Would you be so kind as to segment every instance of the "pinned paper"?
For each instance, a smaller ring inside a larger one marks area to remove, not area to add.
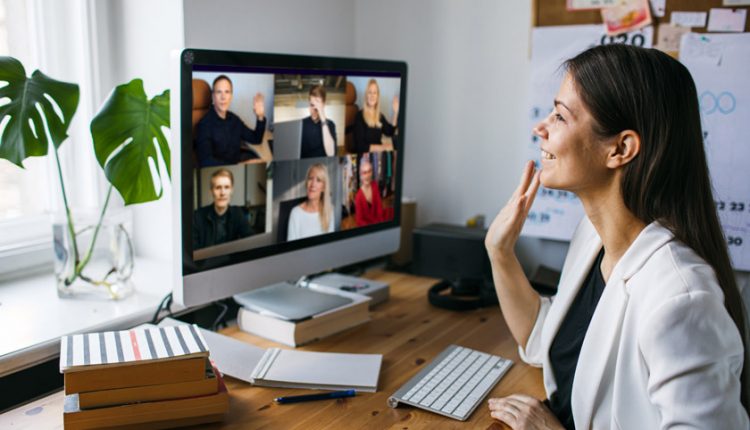
[[[702,27],[706,26],[707,14],[706,12],[688,12],[672,11],[670,24],[686,27]]]
[[[746,9],[735,9],[711,8],[708,23],[708,31],[719,32],[743,32],[745,26],[747,11]]]
[[[690,28],[663,23],[659,25],[658,30],[657,43],[655,47],[660,50],[667,52],[677,52],[680,48],[681,39],[683,35],[690,32]]]
[[[679,59],[683,62],[704,63],[709,63],[716,66],[721,65],[722,56],[724,47],[722,43],[711,36],[694,33],[686,33],[681,39]]]
[[[750,0],[723,0],[723,6],[737,6],[750,5]]]
[[[602,19],[604,21],[606,30],[608,35],[617,35],[639,29],[650,24],[652,20],[648,0],[619,0],[616,6],[601,9]]]
[[[664,17],[666,12],[666,0],[651,0],[651,4],[654,16],[657,17]]]
[[[600,9],[604,7],[608,7],[616,5],[618,2],[618,0],[567,0],[566,6],[568,10],[583,10]]]

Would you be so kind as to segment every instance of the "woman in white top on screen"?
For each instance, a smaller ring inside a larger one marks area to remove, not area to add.
[[[489,400],[490,415],[517,429],[662,429],[683,428],[708,429],[748,429],[747,374],[743,369],[746,320],[714,203],[704,148],[696,87],[686,67],[660,51],[620,45],[594,47],[566,62],[566,75],[554,102],[554,111],[533,129],[540,139],[542,170],[535,173],[533,163],[528,163],[517,190],[493,222],[485,240],[502,311],[524,361],[542,367],[547,398],[544,402],[522,394]],[[580,199],[586,215],[572,238],[555,299],[540,297],[528,283],[513,249],[540,184],[575,192]]]
[[[289,219],[287,237],[287,241],[328,233],[334,231],[334,219],[330,191],[330,184],[328,170],[324,164],[316,163],[309,167],[306,177],[306,187],[307,199],[299,205],[292,209]]]

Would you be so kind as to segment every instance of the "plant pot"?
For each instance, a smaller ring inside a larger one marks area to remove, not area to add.
[[[73,212],[73,223],[75,234],[75,243],[72,239],[68,222],[65,216],[56,216],[53,225],[55,272],[58,296],[64,298],[76,297],[115,300],[124,299],[134,292],[134,287],[131,280],[134,264],[134,251],[131,239],[132,222],[129,210],[120,210],[106,214],[97,233],[98,212],[77,211]]]

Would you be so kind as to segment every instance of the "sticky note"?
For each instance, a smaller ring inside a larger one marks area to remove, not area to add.
[[[711,7],[708,24],[708,31],[719,32],[743,32],[745,26],[747,11],[746,9],[713,8],[712,8]]]
[[[666,12],[666,0],[651,0],[651,4],[653,12],[653,15],[657,17],[664,17]]]
[[[707,13],[705,12],[691,12],[673,11],[671,14],[671,19],[670,23],[673,25],[677,25],[685,27],[703,27],[706,25]]]
[[[613,6],[617,4],[617,0],[567,0],[566,4],[567,10],[581,10],[600,9],[605,7],[609,7]]]
[[[670,52],[674,52],[679,51],[681,39],[683,34],[690,32],[689,28],[664,23],[659,25],[658,30],[658,34],[656,48],[663,51]]]

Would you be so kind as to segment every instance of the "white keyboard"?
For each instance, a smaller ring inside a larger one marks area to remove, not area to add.
[[[514,362],[507,359],[456,345],[451,345],[444,350],[427,366],[405,384],[387,400],[390,408],[396,408],[401,402],[452,418],[465,421],[489,392],[509,369]]]

